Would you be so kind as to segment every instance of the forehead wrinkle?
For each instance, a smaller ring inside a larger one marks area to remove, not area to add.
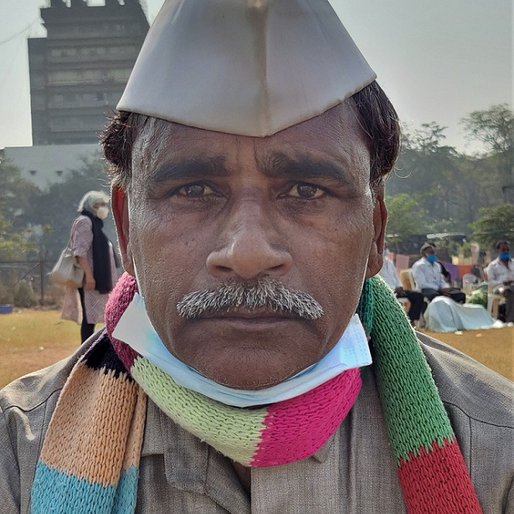
[[[137,179],[146,181],[154,170],[164,168],[175,159],[179,162],[178,155],[190,153],[191,145],[206,138],[206,131],[199,129],[195,129],[176,123],[152,117],[148,117],[143,128],[134,145],[133,157],[132,160],[133,170],[139,170],[144,173],[135,173]],[[198,154],[193,156],[196,158]]]
[[[163,149],[168,149],[172,144],[174,134],[176,130],[176,124],[152,117],[148,117],[145,122],[141,131],[134,144],[132,155],[132,163],[133,175],[136,179],[140,179],[147,174],[148,170],[152,167],[163,151]]]

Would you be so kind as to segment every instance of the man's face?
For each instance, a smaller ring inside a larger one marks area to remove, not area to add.
[[[510,253],[510,245],[505,243],[501,243],[503,244],[499,245],[498,252],[498,254]]]
[[[125,267],[133,275],[135,262],[150,319],[167,348],[177,357],[206,376],[228,386],[245,389],[257,389],[276,384],[318,361],[335,345],[355,312],[364,278],[375,275],[382,266],[381,251],[386,214],[381,191],[374,205],[369,183],[369,154],[353,110],[344,104],[319,116],[266,138],[238,136],[170,124],[152,139],[152,126],[139,137],[134,148],[132,186],[128,203],[123,192],[115,191],[114,206]],[[232,309],[228,312],[212,312],[189,320],[177,314],[177,304],[187,293],[212,289],[233,282],[251,285],[263,277],[275,279],[291,290],[311,294],[321,305],[325,314],[318,319],[311,320],[266,309]]]
[[[428,247],[423,251],[423,255],[426,257],[430,256],[431,255],[435,255],[435,249],[432,247]]]

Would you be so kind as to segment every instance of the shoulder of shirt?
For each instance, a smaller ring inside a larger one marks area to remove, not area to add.
[[[66,381],[74,365],[78,360],[87,350],[97,337],[93,337],[90,342],[81,345],[74,354],[69,357],[54,364],[48,367],[26,375],[14,381],[3,388],[0,392],[0,410],[5,412],[12,408],[16,408],[25,412],[29,412],[46,403],[54,394],[59,393]]]
[[[512,409],[512,398],[514,398],[514,383],[466,355],[435,339],[419,333],[418,338],[430,366],[443,403],[454,407],[470,418],[480,422],[514,429],[514,415]]]
[[[87,230],[92,230],[92,226],[93,226],[92,222],[90,218],[84,215],[79,215],[73,222],[71,231],[73,232]]]
[[[86,224],[92,226],[92,220],[87,216],[81,214],[75,219],[74,224],[78,225],[79,224]]]

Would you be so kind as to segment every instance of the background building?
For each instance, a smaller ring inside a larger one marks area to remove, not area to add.
[[[123,5],[116,0],[105,0],[105,5],[89,6],[85,0],[69,0],[69,5],[62,0],[50,0],[50,6],[40,10],[47,33],[47,38],[30,38],[28,42],[33,145],[43,145],[97,143],[99,133],[105,125],[107,116],[115,107],[122,93],[149,26],[146,16],[138,0],[125,0]]]

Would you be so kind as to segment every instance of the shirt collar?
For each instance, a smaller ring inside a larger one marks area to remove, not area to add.
[[[219,453],[203,442],[177,425],[149,399],[147,409],[147,416],[142,451],[142,458],[158,455],[162,455],[166,482],[172,487],[184,491],[205,495],[228,512],[251,512],[250,500],[228,460]],[[329,458],[334,452],[334,441],[338,432],[310,459],[320,465],[329,465]]]

